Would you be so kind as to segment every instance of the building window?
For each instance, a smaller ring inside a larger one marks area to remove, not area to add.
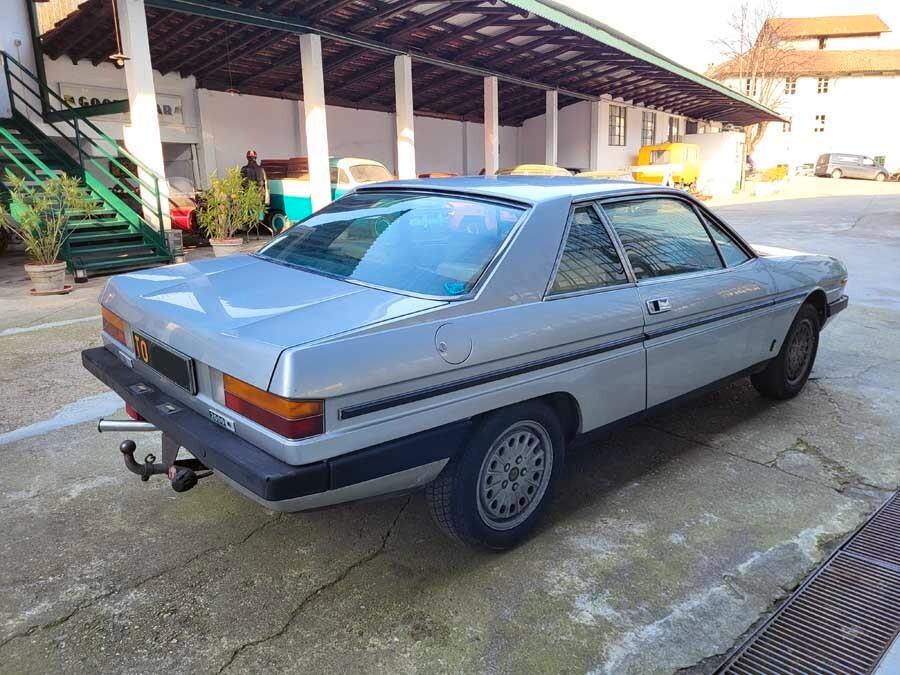
[[[641,145],[644,146],[654,144],[656,135],[656,112],[643,111],[642,116],[642,122]]]
[[[608,144],[611,146],[624,146],[626,143],[626,106],[609,105],[609,137]]]
[[[756,96],[757,92],[757,83],[755,78],[746,78],[744,85],[744,94],[751,97]]]
[[[814,133],[824,133],[825,129],[826,121],[826,114],[819,114],[815,116],[815,125],[813,129]]]
[[[824,94],[828,93],[829,89],[829,78],[825,77],[819,77],[817,80],[817,94]]]
[[[791,121],[787,121],[782,123],[782,132],[785,133],[790,133],[791,131]]]
[[[794,95],[796,92],[796,82],[797,84],[796,78],[787,78],[785,81],[785,89],[784,91],[785,95]]]
[[[674,117],[670,117],[668,127],[668,142],[681,142],[682,138],[679,118]]]

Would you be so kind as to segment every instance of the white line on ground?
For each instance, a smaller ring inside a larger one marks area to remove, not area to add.
[[[102,315],[95,315],[91,316],[73,319],[44,323],[31,326],[16,327],[0,330],[0,337],[36,331],[79,323],[100,319]]]
[[[32,326],[16,327],[0,330],[0,337],[24,333],[74,324],[100,319],[102,315],[94,315],[92,316],[79,318],[38,324]]]
[[[0,435],[0,446],[27,438],[48,433],[65,427],[84,422],[114,413],[123,407],[124,403],[120,397],[113,392],[105,392],[78,400],[61,408],[53,417]]]

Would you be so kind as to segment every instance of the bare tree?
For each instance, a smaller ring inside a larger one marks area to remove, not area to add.
[[[720,48],[725,61],[711,69],[711,76],[722,81],[737,79],[740,91],[770,109],[776,110],[783,104],[784,78],[790,72],[793,59],[793,50],[784,44],[777,32],[778,5],[774,0],[742,0],[733,10],[728,26],[728,33],[713,42]],[[765,133],[768,123],[764,121],[745,128],[747,153],[751,154]]]

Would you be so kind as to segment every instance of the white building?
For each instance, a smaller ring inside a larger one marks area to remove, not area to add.
[[[893,170],[900,169],[900,50],[893,48],[888,26],[877,15],[858,15],[802,18],[787,18],[772,20],[772,28],[779,37],[784,51],[777,83],[778,104],[769,102],[791,122],[769,124],[752,157],[757,167],[764,168],[780,164],[794,165],[814,162],[821,153],[836,152],[868,155]],[[713,69],[715,77],[737,91],[753,94],[754,84],[740,74],[734,63],[726,63]]]

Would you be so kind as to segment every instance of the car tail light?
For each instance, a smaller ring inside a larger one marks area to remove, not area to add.
[[[125,406],[125,411],[128,416],[132,419],[138,421],[145,421],[144,419],[130,404],[126,403]]]
[[[225,374],[223,375],[225,395],[225,403],[228,408],[287,438],[300,439],[324,433],[324,406],[322,400],[297,400],[280,397]]]
[[[120,317],[104,307],[101,307],[103,331],[124,345],[126,342],[125,335],[124,322]]]

